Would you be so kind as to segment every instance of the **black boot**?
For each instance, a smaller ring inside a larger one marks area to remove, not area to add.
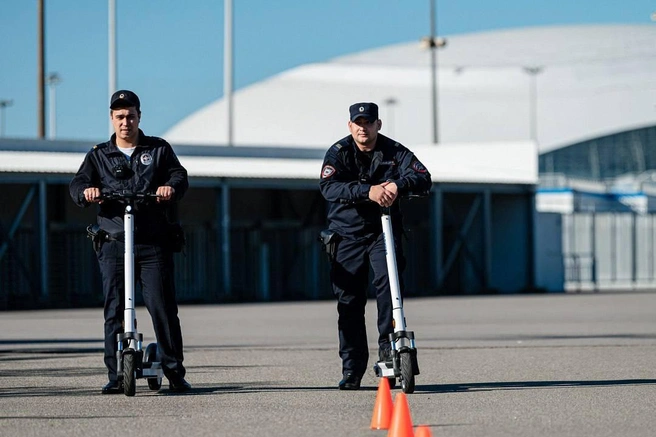
[[[102,394],[119,394],[124,392],[124,388],[122,383],[118,381],[109,381],[102,389]]]
[[[339,383],[339,390],[359,390],[361,382],[361,378],[353,373],[348,372],[344,374],[343,379]]]

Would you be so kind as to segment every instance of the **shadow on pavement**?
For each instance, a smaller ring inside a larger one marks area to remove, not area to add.
[[[39,369],[31,368],[16,369],[2,370],[0,373],[3,377],[28,378],[37,376],[40,377],[46,376],[49,378],[58,378],[62,377],[67,378],[72,378],[99,375],[99,367],[65,367],[63,368],[51,367],[46,369],[40,368]],[[4,383],[5,387],[0,388],[0,394],[6,386]]]
[[[78,343],[96,343],[98,342],[103,343],[104,340],[102,338],[96,339],[88,339],[70,338],[65,339],[6,339],[0,340],[0,345],[23,344],[55,344]]]
[[[196,396],[220,394],[240,394],[270,392],[296,392],[319,391],[337,391],[337,387],[303,387],[273,386],[277,383],[264,381],[255,383],[217,385],[209,384],[192,384],[192,389],[186,392],[177,392],[170,390],[165,381],[159,391],[150,391],[146,385],[137,384],[137,391],[136,396]],[[4,397],[38,397],[87,396],[125,396],[122,394],[102,395],[100,387],[64,387],[52,386],[44,387],[23,386],[19,387],[0,387],[0,399]],[[370,391],[377,390],[374,388],[363,388],[363,390]],[[5,418],[0,415],[0,419]]]
[[[494,390],[510,390],[558,388],[597,387],[604,387],[634,385],[656,385],[656,379],[628,379],[626,380],[591,380],[569,381],[530,381],[508,382],[495,382],[448,384],[424,385],[417,385],[415,393],[419,394],[465,392],[493,391]]]
[[[480,341],[491,342],[500,341],[523,342],[542,340],[611,340],[616,339],[627,340],[652,340],[656,339],[656,334],[632,333],[608,333],[606,334],[583,334],[561,335],[554,335],[550,334],[544,335],[501,335],[493,334],[489,336],[479,337],[474,336],[463,338],[464,337],[444,336],[422,337],[422,341],[461,341],[465,339],[468,341]],[[444,347],[422,347],[422,349],[441,349]],[[606,345],[590,344],[591,347],[602,346],[608,346]],[[560,344],[554,347],[562,347]]]
[[[102,352],[104,339],[85,339],[73,338],[55,339],[49,338],[47,339],[6,339],[0,340],[0,360],[17,359],[14,357],[9,358],[1,356],[4,354],[34,354],[38,353],[45,354],[81,354]],[[84,344],[96,344],[101,346],[81,346]],[[60,346],[58,345],[71,345],[69,346]]]
[[[178,396],[222,394],[242,394],[272,392],[302,392],[325,391],[338,391],[336,386],[295,387],[289,386],[268,386],[265,384],[277,384],[273,382],[262,382],[258,383],[246,383],[239,385],[233,385],[213,386],[205,384],[203,385],[193,385],[192,389],[186,392],[179,393],[164,388],[157,393],[157,395]],[[377,388],[362,387],[360,391],[376,391]]]
[[[590,387],[603,387],[641,385],[656,385],[656,379],[631,379],[627,380],[568,381],[536,381],[472,383],[433,385],[417,385],[414,395],[443,393],[474,392],[501,390],[543,389]],[[338,391],[336,386],[303,386],[299,387],[285,386],[277,386],[275,382],[264,382],[254,383],[232,384],[219,385],[207,384],[193,385],[192,389],[182,393],[169,390],[165,385],[158,391],[149,391],[146,386],[137,385],[137,396],[203,396],[221,394],[241,394],[271,392],[291,392]],[[39,387],[25,386],[23,387],[8,387],[0,388],[0,398],[7,397],[88,396],[101,396],[100,387],[91,387],[77,388],[52,386],[48,387]],[[373,392],[378,388],[363,386],[360,391]],[[73,373],[69,376],[79,375],[79,373]],[[120,394],[113,396],[124,396]]]

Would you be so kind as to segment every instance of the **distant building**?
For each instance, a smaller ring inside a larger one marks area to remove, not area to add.
[[[656,154],[653,150],[656,137],[656,84],[653,74],[656,69],[656,25],[579,25],[521,28],[448,36],[446,46],[438,49],[438,136],[441,143],[535,140],[539,145],[541,173],[564,173],[571,177],[603,179],[634,171],[639,172],[656,168]],[[234,92],[234,144],[244,146],[327,147],[345,131],[348,106],[355,101],[377,101],[381,108],[382,132],[408,145],[431,143],[433,135],[429,51],[417,41],[393,45],[294,68]],[[222,145],[226,140],[226,101],[220,99],[196,111],[173,126],[164,136],[172,143]]]
[[[520,28],[447,36],[445,46],[437,49],[438,91],[438,136],[440,142],[455,143],[531,140],[538,144],[540,174],[557,176],[541,178],[539,197],[546,196],[537,206],[548,204],[557,196],[553,190],[569,190],[578,200],[572,203],[573,210],[626,210],[626,202],[636,211],[645,213],[654,202],[640,185],[619,196],[610,180],[617,178],[644,178],[644,173],[656,169],[656,82],[652,79],[656,66],[656,26],[647,25],[578,25]],[[431,143],[433,137],[429,49],[418,41],[388,46],[297,67],[237,91],[234,96],[234,145],[269,145],[283,147],[326,147],[344,132],[348,105],[355,101],[376,101],[381,105],[382,132],[408,145]],[[220,99],[193,113],[172,127],[165,135],[172,143],[189,144],[224,145],[226,140],[225,128],[226,102]],[[589,193],[581,192],[580,180],[601,182]],[[563,187],[562,181],[579,180],[576,187]],[[562,182],[557,188],[548,184],[554,180]]]
[[[652,25],[586,25],[527,28],[448,36],[446,46],[438,50],[438,124],[433,125],[431,74],[428,49],[417,42],[403,43],[294,68],[234,93],[233,147],[226,147],[226,101],[218,100],[183,119],[163,135],[173,145],[190,174],[191,187],[179,215],[188,232],[187,256],[179,255],[176,270],[180,302],[211,302],[331,298],[327,268],[315,236],[325,223],[325,204],[317,188],[323,152],[337,139],[347,134],[348,105],[359,100],[379,102],[384,133],[412,148],[431,170],[434,184],[430,198],[408,205],[409,243],[407,281],[409,295],[501,293],[598,289],[601,282],[621,289],[656,286],[655,224],[649,215],[635,217],[652,209],[651,172],[655,170],[656,28]],[[98,271],[83,228],[93,219],[93,210],[78,210],[68,198],[67,184],[91,144],[1,139],[0,154],[0,309],[100,304]],[[600,211],[610,211],[609,216],[592,217]],[[435,132],[440,144],[431,144]]]

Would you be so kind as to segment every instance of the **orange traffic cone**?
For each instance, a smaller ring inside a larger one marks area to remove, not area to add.
[[[415,432],[414,437],[432,437],[432,433],[429,427],[425,425],[421,425],[416,428]]]
[[[393,405],[391,393],[388,379],[384,376],[380,380],[373,412],[370,429],[388,429],[392,417]]]
[[[394,402],[393,414],[388,433],[388,437],[413,437],[413,426],[406,395],[403,393],[398,393]]]

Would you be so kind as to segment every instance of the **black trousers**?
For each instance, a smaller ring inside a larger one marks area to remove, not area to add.
[[[392,301],[385,252],[384,238],[382,234],[365,240],[340,239],[331,266],[331,279],[334,293],[337,298],[339,345],[339,354],[342,360],[342,373],[352,372],[361,377],[365,373],[369,357],[365,318],[365,309],[369,279],[369,266],[373,277],[372,282],[377,302],[378,344],[380,349],[390,348],[389,334],[393,333]],[[395,238],[397,266],[401,291],[403,289],[401,275],[405,267],[400,238]]]
[[[171,251],[159,245],[145,244],[135,244],[134,251],[135,267],[134,265],[135,285],[140,284],[144,302],[150,314],[158,346],[161,364],[165,375],[170,378],[176,374],[184,378],[185,370],[183,363],[183,344],[174,284],[173,255]],[[117,348],[116,334],[123,332],[124,302],[124,243],[120,241],[110,241],[103,244],[97,255],[102,278],[104,298],[104,326],[105,342],[104,361],[108,371],[109,381],[117,380],[117,365],[116,356]]]

